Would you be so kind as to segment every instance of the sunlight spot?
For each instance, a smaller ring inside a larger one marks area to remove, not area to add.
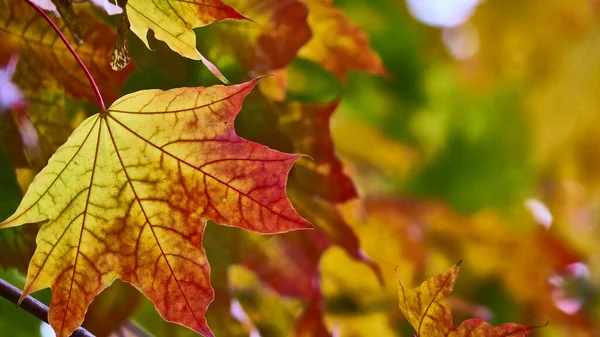
[[[18,56],[13,54],[5,68],[0,68],[0,112],[9,108],[13,106],[23,104],[24,99],[18,87],[12,82],[12,78],[15,72],[18,60]]]
[[[55,337],[56,335],[54,331],[50,325],[44,322],[42,322],[40,326],[40,333],[42,337]]]
[[[579,262],[574,262],[576,263],[569,264],[566,268],[567,272],[574,277],[589,279],[590,277],[590,272],[588,267],[585,263]]]
[[[553,217],[546,205],[540,201],[535,199],[529,199],[525,201],[525,205],[529,210],[533,216],[533,217],[539,224],[547,229],[550,228],[553,221]]]
[[[553,286],[552,293],[552,298],[556,307],[560,310],[569,315],[573,315],[583,308],[587,297],[589,298],[588,292],[590,275],[589,268],[585,263],[577,262],[568,265],[562,273],[552,275],[548,280],[549,284]]]
[[[92,3],[96,6],[105,10],[108,15],[113,15],[120,14],[123,12],[122,8],[114,4],[110,3],[110,1],[106,0],[91,0]]]
[[[233,317],[237,319],[238,321],[243,322],[248,321],[249,319],[242,307],[240,302],[236,299],[232,299],[230,309],[230,311]]]
[[[250,330],[249,337],[261,337],[259,332],[245,312],[240,302],[236,299],[232,299],[231,302],[230,311],[231,315],[235,318],[246,327]]]
[[[454,27],[462,24],[468,20],[472,15],[475,9],[482,0],[407,0],[408,9],[413,16],[420,21],[428,25],[438,27]]]
[[[145,159],[147,162],[149,159],[149,158],[146,154]]]

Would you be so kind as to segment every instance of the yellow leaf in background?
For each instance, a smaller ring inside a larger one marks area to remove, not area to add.
[[[331,124],[331,132],[337,150],[345,165],[345,169],[358,171],[351,175],[359,191],[369,195],[373,190],[377,194],[390,188],[389,180],[384,179],[391,177],[398,179],[405,178],[419,162],[419,153],[409,145],[397,141],[387,135],[383,134],[375,127],[352,117],[344,116],[344,111],[340,108],[333,117]]]
[[[398,291],[400,301],[399,303],[400,309],[408,321],[417,332],[418,336],[428,337],[447,336],[451,330],[452,325],[452,319],[448,297],[451,292],[458,273],[458,264],[447,271],[425,281],[418,287],[406,290],[400,280]]]
[[[534,328],[515,324],[504,324],[495,328],[480,318],[475,318],[464,321],[459,327],[455,327],[453,323],[448,298],[453,288],[459,269],[460,262],[445,272],[427,280],[417,287],[406,290],[399,280],[399,307],[406,318],[416,331],[418,337],[525,337]]]
[[[350,70],[359,70],[378,75],[385,75],[386,71],[379,57],[371,47],[367,34],[351,21],[347,17],[343,11],[334,4],[333,0],[301,0],[309,7],[309,14],[308,21],[313,33],[312,39],[299,51],[298,56],[312,60],[320,64],[343,81]]]

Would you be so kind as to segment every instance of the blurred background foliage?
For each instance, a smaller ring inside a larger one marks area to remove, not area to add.
[[[208,319],[217,336],[313,336],[326,330],[334,336],[410,336],[414,333],[397,308],[397,282],[394,269],[406,286],[414,286],[463,259],[452,301],[455,323],[476,315],[496,324],[507,322],[548,326],[534,331],[532,336],[600,336],[600,131],[600,0],[335,0],[335,4],[369,36],[372,48],[381,58],[385,70],[353,71],[342,76],[302,50],[287,67],[262,81],[260,91],[249,96],[235,125],[239,135],[287,152],[304,152],[286,135],[301,130],[301,122],[286,129],[280,115],[271,111],[284,96],[289,119],[295,115],[288,104],[336,104],[329,124],[336,151],[360,196],[334,205],[358,238],[363,261],[338,246],[310,247],[293,233],[267,238],[209,224],[205,240],[218,300],[209,307]],[[217,84],[217,80],[200,64],[181,58],[156,40],[151,52],[137,39],[128,36],[136,70],[124,85],[123,94],[143,89]],[[235,84],[279,67],[249,67],[244,49],[231,48],[234,34],[223,35],[235,22],[221,22],[197,30],[199,48]],[[126,308],[118,317],[130,318],[158,336],[193,336],[191,331],[163,322],[148,301],[130,293],[134,291],[121,284],[101,303]],[[28,177],[10,161],[10,144],[5,142],[0,153],[0,216],[7,217],[17,205]],[[4,301],[0,301],[0,336],[38,336],[41,323]],[[268,274],[250,262],[240,263],[237,251],[249,251],[280,274]],[[11,268],[1,272],[0,276],[22,287],[23,275]],[[95,320],[111,321],[115,309],[94,308]],[[319,284],[323,295],[317,302],[300,282]],[[20,228],[0,231],[1,240],[18,240]],[[294,205],[312,202],[290,191]],[[301,176],[302,160],[290,179]],[[285,77],[285,93],[276,83]],[[240,27],[239,40],[249,39]],[[332,220],[317,212],[315,218]],[[36,295],[47,301],[50,293]],[[104,18],[114,26],[115,18]]]

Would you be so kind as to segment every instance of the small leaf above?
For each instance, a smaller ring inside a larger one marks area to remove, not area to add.
[[[147,36],[149,30],[153,31],[156,39],[163,41],[174,51],[185,57],[196,60],[201,60],[222,82],[228,82],[217,68],[196,49],[196,37],[193,28],[205,26],[215,21],[230,19],[244,19],[244,17],[231,7],[226,5],[221,0],[190,0],[186,1],[170,0],[128,0],[126,8],[126,14],[130,23],[131,30],[150,48]]]
[[[399,306],[403,314],[411,325],[416,331],[418,337],[525,337],[534,327],[509,323],[494,327],[480,318],[475,318],[463,321],[459,327],[454,326],[448,297],[451,292],[459,270],[459,262],[447,271],[425,281],[418,287],[406,290],[400,281],[399,284]]]
[[[48,319],[59,337],[69,336],[80,324],[91,301],[116,278],[129,282],[152,300],[164,319],[181,324],[207,336],[212,336],[204,315],[215,294],[210,284],[210,269],[201,243],[207,220],[260,233],[278,233],[311,227],[309,223],[297,214],[288,200],[285,189],[288,172],[298,155],[282,153],[238,137],[234,129],[234,121],[244,98],[257,83],[257,79],[240,85],[141,91],[122,97],[108,109],[85,120],[57,151],[29,188],[15,214],[0,224],[0,228],[46,221],[38,234],[36,251],[30,263],[23,296],[51,286],[53,295]]]

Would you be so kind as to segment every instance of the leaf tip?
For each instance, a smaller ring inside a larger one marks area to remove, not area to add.
[[[203,324],[205,325],[201,326],[199,330],[197,331],[205,337],[215,337],[215,336],[208,326],[207,324]]]
[[[240,20],[248,21],[255,24],[261,25],[261,24],[250,18],[240,14],[241,16]]]
[[[297,154],[297,158],[298,158],[302,157],[307,158],[313,161],[315,161],[315,159],[311,156],[307,154]]]

